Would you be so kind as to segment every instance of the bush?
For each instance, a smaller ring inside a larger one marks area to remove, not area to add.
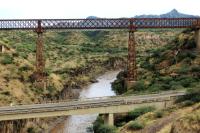
[[[190,70],[192,72],[200,72],[200,66],[192,66]]]
[[[127,90],[127,88],[125,86],[125,80],[127,73],[126,71],[124,71],[120,72],[117,76],[117,79],[113,82],[112,82],[111,86],[112,84],[112,90],[115,91],[116,94],[122,94],[126,92]]]
[[[196,58],[196,54],[191,51],[184,51],[180,52],[177,56],[177,61],[179,62],[186,58],[195,59]]]
[[[116,128],[115,127],[103,124],[102,126],[101,124],[99,128],[98,126],[98,130],[95,132],[94,130],[94,133],[116,133]]]
[[[7,96],[8,96],[12,95],[10,93],[10,91],[4,91],[0,93]]]
[[[35,133],[35,131],[33,127],[29,127],[27,130],[27,133]]]
[[[32,68],[30,66],[26,65],[21,67],[20,66],[19,71],[25,71],[32,70]]]
[[[144,128],[144,125],[135,121],[134,121],[132,122],[128,125],[128,127],[129,129],[134,130],[139,130]]]
[[[179,103],[182,102],[186,101],[187,104],[196,103],[196,102],[200,102],[200,88],[198,87],[196,88],[194,88],[188,89],[186,94],[187,95],[181,96],[175,101]],[[189,102],[190,101],[192,102]]]
[[[146,62],[141,63],[140,67],[141,65],[141,69],[142,68],[146,69],[150,71],[154,71],[155,69],[155,65],[150,63],[149,61],[144,61]]]
[[[148,88],[149,91],[153,91],[154,92],[162,90],[162,86],[159,84],[155,84],[157,83],[153,84]]]
[[[100,128],[100,125],[104,124],[104,121],[102,117],[98,116],[94,123],[93,124],[93,128],[95,132],[98,128],[99,126]]]
[[[4,55],[4,57],[1,61],[1,63],[5,65],[8,64],[12,64],[13,62],[13,57],[10,55]]]
[[[179,74],[186,74],[190,71],[189,66],[182,66],[178,71]]]
[[[156,111],[155,113],[155,117],[158,118],[162,118],[164,114],[163,111]]]
[[[173,82],[173,78],[169,76],[163,76],[165,77],[161,77],[160,80],[167,84],[169,84],[172,80]]]
[[[127,90],[125,87],[124,82],[126,81],[122,80],[114,80],[116,81],[112,82],[112,90],[117,94],[122,94],[126,92]]]
[[[147,87],[146,86],[144,82],[142,81],[137,81],[133,87],[130,89],[133,89],[135,91],[142,91],[146,90]]]
[[[103,121],[102,117],[98,116],[100,117],[97,117],[96,121],[93,123],[93,127],[94,133],[115,133],[116,132],[116,128],[113,126],[105,125],[104,123],[104,119]]]
[[[183,79],[180,81],[180,82],[183,87],[188,87],[192,84],[191,83],[195,82],[195,79],[191,77],[187,77]]]
[[[146,113],[151,112],[155,110],[155,108],[151,106],[146,106],[148,107],[143,107],[137,108],[132,111],[128,113],[128,119],[133,120],[134,120],[138,117]]]

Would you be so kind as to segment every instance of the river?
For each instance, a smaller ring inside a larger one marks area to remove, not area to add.
[[[81,90],[80,94],[79,99],[89,98],[96,97],[113,96],[116,94],[112,91],[111,86],[111,82],[113,82],[116,78],[116,77],[119,72],[120,71],[110,71],[112,72],[107,72],[101,76],[100,75],[97,79],[98,82],[90,85]],[[75,115],[67,117],[67,119],[56,126],[55,127],[51,132],[52,133],[87,133],[86,131],[87,127],[92,126],[92,121],[93,123],[96,119],[98,114],[94,114],[90,115]]]

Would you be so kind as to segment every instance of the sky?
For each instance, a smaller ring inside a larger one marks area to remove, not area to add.
[[[149,14],[161,14],[166,13],[172,10],[172,9],[176,9],[182,13],[196,15],[200,15],[200,0],[0,0],[0,19],[29,19],[33,18],[37,19],[48,18],[46,19],[73,18],[85,18],[89,16],[97,16],[103,18],[113,18],[128,17],[132,17],[136,15]]]

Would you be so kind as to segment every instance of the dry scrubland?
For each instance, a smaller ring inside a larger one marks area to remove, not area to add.
[[[32,84],[34,83],[32,75],[35,70],[35,50],[36,34],[31,32],[15,31],[16,32],[6,31],[0,33],[0,44],[8,47],[4,53],[0,53],[0,106],[4,105],[24,103],[34,103],[46,100],[51,100],[71,98],[75,97],[74,91],[83,87],[95,81],[96,76],[108,70],[123,68],[125,69],[126,65],[128,37],[128,31],[90,31],[92,32],[85,31],[77,32],[79,31],[67,32],[46,32],[44,35],[45,51],[46,65],[45,70],[48,81],[48,85],[46,89],[37,88]],[[151,51],[162,47],[171,42],[180,31],[166,30],[142,30],[137,32],[136,31],[137,51],[137,62],[139,66],[144,62],[145,58],[149,57]],[[31,121],[28,124],[27,129],[23,130],[30,132],[40,132],[49,127],[48,120],[44,119],[42,122],[37,120]],[[144,74],[150,78],[152,77],[147,75],[152,72],[147,72],[139,67],[139,75]]]

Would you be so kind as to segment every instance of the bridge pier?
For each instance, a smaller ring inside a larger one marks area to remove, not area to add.
[[[113,126],[114,124],[114,114],[112,113],[108,113],[110,114],[105,114],[103,115],[104,123],[108,125]]]
[[[45,76],[44,73],[45,63],[44,56],[43,51],[44,53],[43,38],[43,32],[44,32],[41,25],[41,20],[39,20],[38,23],[38,28],[36,30],[37,35],[36,48],[36,83],[35,81],[36,87],[41,88],[45,88],[46,86]]]
[[[197,50],[200,50],[200,28],[199,28],[195,30],[195,39]]]
[[[128,73],[127,77],[126,84],[127,89],[130,89],[135,83],[137,78],[136,65],[136,48],[135,44],[136,46],[135,36],[134,34],[136,30],[133,24],[133,22],[134,21],[130,20],[130,27],[129,34],[128,49],[128,64],[127,69]]]

